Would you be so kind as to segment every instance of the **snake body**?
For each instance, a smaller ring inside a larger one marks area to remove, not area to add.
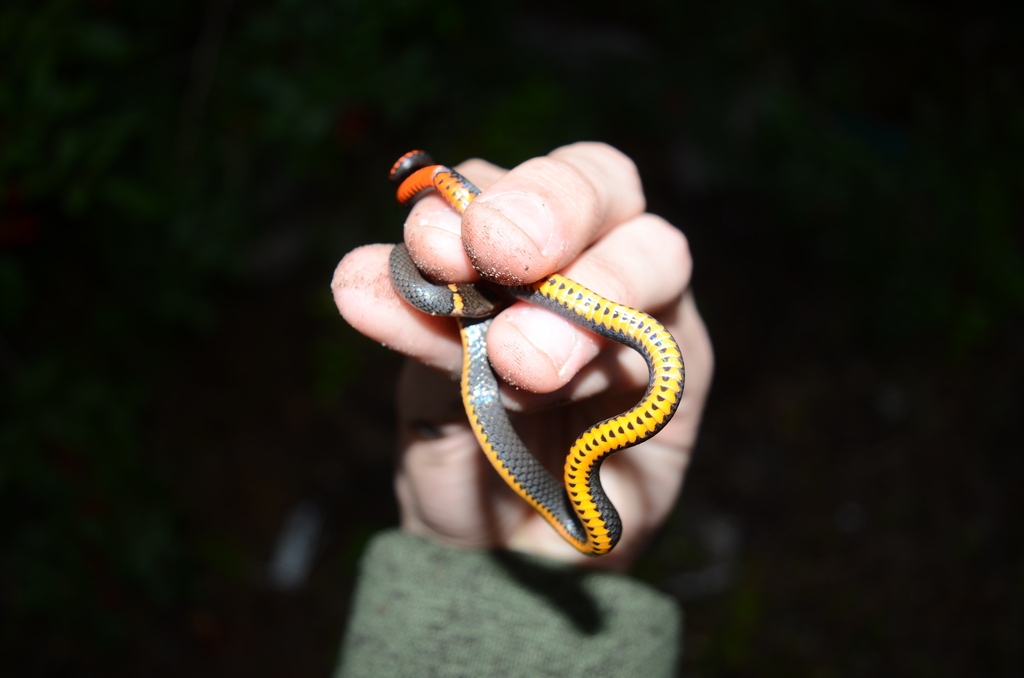
[[[532,284],[518,286],[439,284],[429,280],[418,270],[404,245],[394,247],[390,260],[390,276],[397,291],[409,304],[426,313],[458,317],[464,357],[461,383],[462,399],[471,426],[486,457],[508,485],[532,506],[572,545],[585,554],[597,556],[611,552],[622,533],[621,518],[601,486],[599,471],[602,461],[613,453],[649,439],[665,426],[678,407],[685,381],[684,362],[677,342],[661,323],[644,312],[614,302],[561,275],[553,274]],[[555,478],[533,455],[515,432],[499,396],[499,384],[487,356],[486,332],[494,315],[504,307],[502,297],[521,300],[550,310],[599,335],[631,347],[643,356],[649,368],[649,384],[643,397],[633,408],[590,427],[575,440],[566,457],[562,482]],[[397,196],[401,205],[408,206],[433,189],[461,214],[480,191],[451,168],[436,164],[424,151],[413,151],[402,156],[391,169],[391,180],[398,185]]]

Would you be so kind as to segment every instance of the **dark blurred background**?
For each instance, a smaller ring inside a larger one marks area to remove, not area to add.
[[[6,0],[0,15],[0,666],[18,676],[323,676],[334,664],[358,555],[370,534],[396,521],[390,483],[394,357],[348,328],[335,311],[328,286],[335,263],[357,244],[398,240],[403,217],[384,175],[398,154],[422,146],[447,163],[478,155],[509,167],[574,139],[605,139],[636,158],[653,209],[678,224],[692,241],[698,299],[716,345],[719,372],[685,497],[637,574],[681,597],[688,612],[684,676],[1020,676],[1024,566],[1016,521],[1021,512],[1024,313],[1022,10],[984,2],[690,2],[486,3],[356,0]]]

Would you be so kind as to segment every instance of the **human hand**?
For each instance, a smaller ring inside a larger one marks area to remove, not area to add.
[[[595,560],[576,552],[490,468],[466,420],[456,383],[442,373],[456,376],[462,365],[462,350],[454,320],[428,316],[405,304],[393,289],[388,274],[389,245],[370,245],[350,252],[338,266],[332,285],[339,310],[349,323],[368,336],[410,357],[399,384],[400,454],[396,482],[404,530],[466,549],[500,546],[606,569],[626,569],[675,503],[695,437],[712,374],[712,347],[689,290],[690,256],[683,235],[657,216],[644,213],[645,201],[636,168],[626,156],[603,144],[581,143],[561,148],[507,172],[481,160],[471,160],[455,168],[484,190],[461,217],[433,194],[416,203],[406,222],[405,241],[417,265],[436,279],[453,282],[488,280],[506,285],[533,282],[557,270],[609,299],[653,313],[680,342],[687,369],[686,388],[674,419],[653,439],[606,459],[601,472],[602,484],[621,515],[624,535],[613,553]],[[492,366],[509,387],[503,394],[523,441],[558,476],[572,441],[584,429],[635,404],[648,381],[647,364],[631,350],[591,334],[549,311],[518,302],[499,313],[487,334]]]

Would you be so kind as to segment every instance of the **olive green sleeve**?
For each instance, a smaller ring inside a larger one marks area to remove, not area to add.
[[[363,557],[353,607],[336,678],[427,676],[515,676],[571,678],[577,676],[589,678],[621,676],[672,677],[680,650],[681,614],[673,599],[640,582],[621,575],[582,570],[539,558],[501,551],[468,551],[452,549],[394,530],[376,536]]]

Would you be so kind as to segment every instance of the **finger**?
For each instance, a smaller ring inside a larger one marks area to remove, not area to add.
[[[644,212],[645,201],[637,169],[628,157],[606,144],[583,142],[560,148],[547,156],[526,161],[499,178],[468,206],[462,221],[462,242],[473,265],[486,279],[505,285],[530,283],[563,268],[608,229]]]
[[[430,316],[417,310],[401,299],[391,282],[388,261],[393,245],[369,245],[357,249],[346,255],[336,269],[332,282],[332,289],[339,312],[352,327],[375,341],[433,367],[455,374],[460,370],[462,350],[456,323],[452,318]]]
[[[481,278],[474,268],[462,242],[462,217],[444,199],[432,192],[414,204],[405,222],[404,231],[404,240],[415,263],[422,272],[437,280],[456,283],[475,282]],[[456,170],[482,190],[488,187],[508,170],[479,159],[470,159],[456,166]]]
[[[541,308],[520,303],[501,313],[493,322],[488,334],[489,356],[496,370],[502,378],[517,387],[535,393],[550,393],[562,388],[579,375],[577,387],[582,386],[582,377],[590,378],[586,389],[573,391],[575,398],[600,390],[614,382],[628,388],[646,384],[648,378],[646,364],[631,350],[611,350],[604,364],[590,364],[601,351],[608,348],[608,342],[567,319]],[[611,300],[649,312],[656,312],[679,302],[690,281],[691,261],[687,242],[683,234],[659,217],[646,213],[614,229],[565,269],[567,276]]]

